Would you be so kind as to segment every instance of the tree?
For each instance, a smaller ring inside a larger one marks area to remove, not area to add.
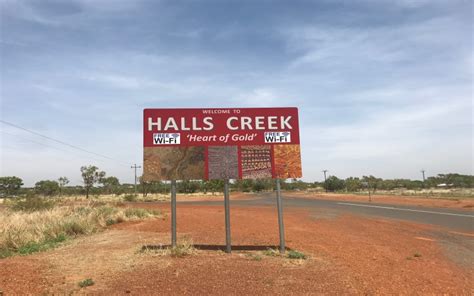
[[[2,196],[5,195],[16,195],[19,191],[21,187],[23,184],[22,179],[15,176],[8,176],[6,177],[0,177],[0,192]]]
[[[66,177],[61,177],[58,179],[59,189],[59,194],[61,197],[63,187],[69,183],[69,179]]]
[[[109,176],[111,177],[103,178],[102,179],[98,181],[103,185],[105,190],[107,194],[112,194],[110,193],[115,192],[115,190],[120,184],[119,179],[113,176]]]
[[[362,185],[363,185],[361,181],[358,177],[354,178],[355,177],[350,177],[345,180],[346,191],[353,192],[359,191],[362,187]]]
[[[439,185],[440,184],[445,184],[450,187],[465,188],[473,188],[474,186],[474,176],[470,175],[463,175],[455,173],[450,173],[448,174],[438,174],[437,176],[433,177],[428,177],[426,181],[430,187],[435,187]]]
[[[375,193],[376,189],[379,188],[382,181],[382,179],[381,178],[377,178],[371,175],[369,176],[364,176],[362,177],[362,181],[366,183],[370,191],[370,188],[373,189],[373,193]]]
[[[86,192],[86,198],[90,197],[89,196],[90,189],[97,183],[105,177],[105,172],[103,171],[99,171],[98,167],[89,165],[90,166],[82,166],[80,170],[81,170],[81,174],[83,179],[84,185]]]
[[[47,180],[43,180],[38,182],[35,184],[35,191],[40,194],[47,196],[52,196],[58,193],[60,189],[59,183],[57,181]]]
[[[325,189],[332,192],[344,189],[345,185],[345,181],[338,178],[335,176],[330,176],[330,178],[329,176],[324,184]]]

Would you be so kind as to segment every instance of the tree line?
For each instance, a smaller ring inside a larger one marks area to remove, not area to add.
[[[80,195],[89,195],[112,194],[118,195],[125,194],[131,194],[135,192],[134,184],[120,183],[118,177],[108,176],[96,166],[89,165],[80,168],[83,185],[79,186],[68,186],[70,180],[66,177],[60,177],[56,180],[43,180],[36,182],[34,188],[24,188],[22,179],[16,176],[0,177],[0,197],[28,196],[37,194],[47,196]],[[424,181],[405,179],[383,179],[372,176],[352,177],[341,179],[336,176],[329,176],[325,182],[306,182],[294,179],[290,180],[281,180],[281,189],[286,190],[305,190],[317,188],[322,188],[330,192],[344,191],[349,192],[369,191],[403,189],[419,190],[429,188],[443,187],[448,188],[473,188],[474,176],[451,173],[452,174],[439,174],[428,178]],[[182,193],[197,193],[222,192],[224,187],[224,180],[210,180],[208,181],[182,181],[177,183],[177,192]],[[232,191],[251,192],[270,191],[274,189],[275,183],[273,179],[261,179],[255,180],[248,179],[231,181],[230,187]],[[155,181],[151,182],[145,182],[140,177],[137,192],[144,195],[151,193],[170,193],[170,182]]]

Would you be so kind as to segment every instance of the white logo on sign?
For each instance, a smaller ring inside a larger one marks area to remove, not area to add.
[[[265,131],[264,136],[265,143],[287,143],[291,142],[291,133],[289,132],[266,132]]]
[[[180,134],[178,133],[154,133],[153,136],[153,144],[156,145],[175,145],[180,144]]]

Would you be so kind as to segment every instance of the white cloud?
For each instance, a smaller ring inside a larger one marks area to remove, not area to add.
[[[124,76],[113,74],[105,74],[101,75],[97,75],[87,76],[83,78],[86,80],[92,81],[106,86],[116,88],[135,89],[152,86],[154,83],[146,79],[137,78],[137,77]]]
[[[355,122],[336,125],[303,126],[302,130],[303,152],[313,158],[309,163],[315,163],[318,167],[306,167],[306,171],[312,176],[325,166],[330,167],[342,177],[347,177],[352,173],[358,175],[365,170],[365,174],[376,173],[384,177],[417,177],[417,171],[413,169],[412,174],[406,172],[413,166],[424,167],[440,173],[444,171],[456,171],[464,173],[472,173],[472,142],[465,131],[473,128],[468,116],[473,105],[468,98],[459,98],[455,100],[444,100],[427,106],[421,102],[415,102],[402,108],[393,108],[381,109],[374,113],[367,113]]]
[[[262,107],[267,106],[275,106],[281,103],[282,99],[277,96],[273,90],[266,88],[258,88],[249,92],[237,94],[232,100],[234,102],[241,105],[248,106]]]
[[[393,63],[409,61],[416,64],[419,58],[423,61],[427,54],[435,55],[440,57],[462,51],[467,55],[468,47],[458,44],[459,38],[467,38],[462,36],[464,25],[462,21],[455,18],[444,16],[415,23],[393,26],[384,26],[367,28],[324,26],[307,26],[281,29],[281,33],[287,40],[287,47],[290,52],[303,52],[303,54],[294,60],[290,66],[297,67],[307,65],[317,65],[322,62],[332,65],[344,65],[348,67],[356,65],[360,66],[369,63],[377,63],[381,66],[385,63]],[[458,33],[455,28],[459,29]]]

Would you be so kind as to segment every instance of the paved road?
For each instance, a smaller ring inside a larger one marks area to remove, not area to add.
[[[432,208],[416,206],[405,206],[370,203],[366,203],[324,200],[306,199],[291,197],[287,194],[283,198],[284,207],[304,208],[314,211],[316,216],[324,212],[335,214],[346,213],[387,218],[436,225],[461,231],[474,231],[474,212],[440,208]],[[231,206],[276,206],[276,197],[272,194],[262,194],[259,198],[250,200],[231,200]],[[200,201],[184,202],[184,201],[179,204],[206,205],[223,205],[223,201]]]

